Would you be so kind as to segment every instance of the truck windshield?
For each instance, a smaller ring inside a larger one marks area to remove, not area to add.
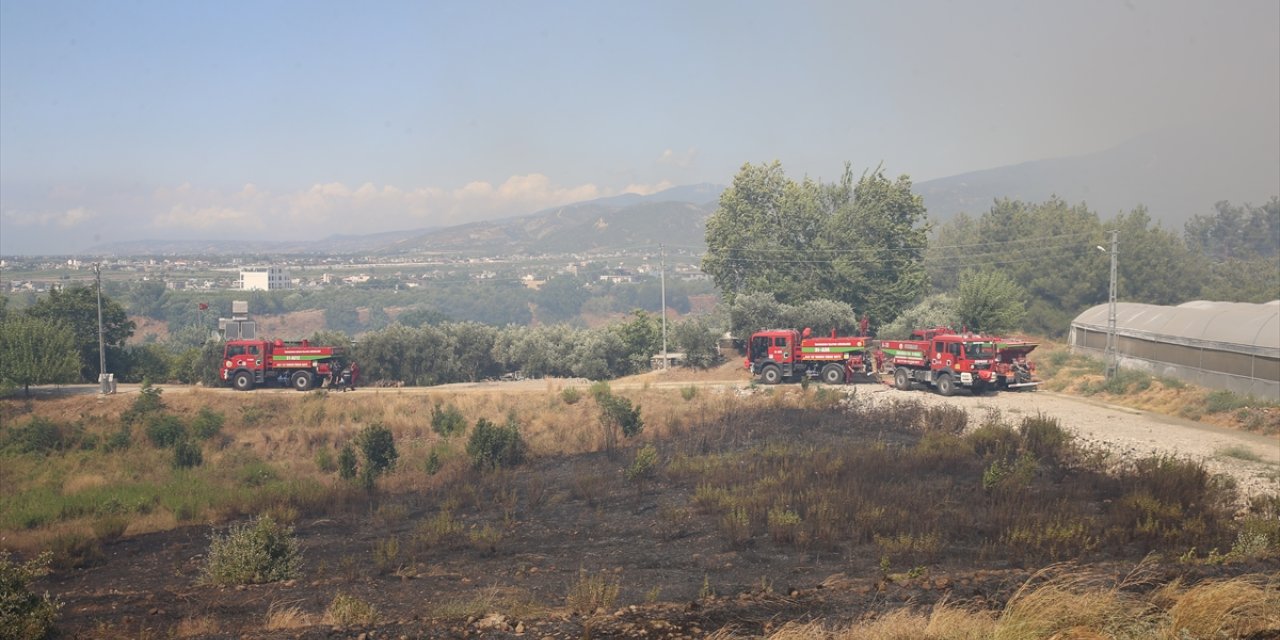
[[[970,359],[988,359],[994,357],[994,347],[993,343],[987,342],[974,342],[965,344],[965,352]]]

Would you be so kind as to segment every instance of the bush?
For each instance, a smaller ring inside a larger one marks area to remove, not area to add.
[[[377,613],[375,608],[369,603],[354,596],[339,593],[334,598],[327,609],[325,615],[325,623],[337,626],[371,625],[377,622]]]
[[[72,425],[60,424],[43,417],[34,417],[29,421],[16,427],[7,433],[0,443],[0,447],[19,453],[45,453],[70,449],[80,440],[79,429]]]
[[[466,450],[475,468],[488,469],[517,466],[523,459],[525,446],[518,425],[512,416],[506,426],[499,426],[484,418],[478,420],[468,442]]]
[[[356,475],[358,466],[358,461],[356,453],[353,447],[348,443],[343,446],[339,453],[337,461],[337,468],[341,479],[348,480],[354,479]]]
[[[658,461],[658,456],[656,448],[651,444],[646,444],[636,452],[634,461],[626,471],[626,476],[629,481],[642,481],[650,478],[655,474]]]
[[[1060,421],[1053,417],[1039,414],[1035,416],[1024,418],[1021,426],[1020,433],[1026,449],[1040,460],[1055,463],[1060,462],[1065,452],[1074,437],[1062,427]]]
[[[214,437],[220,433],[225,421],[225,416],[220,412],[214,411],[208,407],[202,407],[198,412],[191,425],[193,435],[200,440],[207,440]]]
[[[121,421],[126,424],[137,424],[143,422],[151,416],[163,412],[166,407],[162,399],[162,390],[151,386],[148,382],[144,381],[139,396],[135,398],[130,407],[121,414]]]
[[[600,408],[600,423],[605,435],[606,448],[612,451],[616,443],[618,430],[627,438],[634,437],[642,431],[644,424],[640,414],[640,405],[633,406],[630,400],[626,398],[612,395],[606,387],[603,393],[593,394]]]
[[[375,423],[366,427],[356,436],[355,441],[360,448],[364,460],[363,473],[364,484],[370,488],[377,476],[382,475],[390,471],[398,458],[398,453],[394,444],[394,437],[390,430],[379,423]]]
[[[183,440],[175,444],[172,464],[174,468],[178,469],[189,468],[200,466],[203,462],[203,455],[200,446],[188,440]]]
[[[1219,390],[1208,393],[1206,397],[1204,406],[1205,412],[1210,414],[1230,411],[1247,407],[1251,404],[1256,404],[1256,402],[1252,402],[1252,398],[1248,398],[1232,392],[1224,390]]]
[[[321,449],[316,453],[315,461],[317,468],[323,473],[331,473],[337,469],[337,465],[330,449],[326,447]]]
[[[225,535],[213,535],[203,578],[209,583],[217,585],[229,585],[262,583],[286,580],[297,577],[300,573],[301,555],[291,527],[279,525],[270,516],[263,516],[249,522],[231,526]]]
[[[42,638],[49,634],[61,604],[47,594],[39,595],[30,591],[30,585],[33,580],[47,574],[52,555],[49,551],[25,563],[12,562],[8,551],[0,551],[0,634],[7,638]]]
[[[571,405],[575,404],[582,398],[582,393],[575,387],[567,387],[561,391],[561,398],[566,404]]]
[[[433,431],[445,438],[464,432],[466,428],[466,420],[462,413],[455,406],[441,404],[432,408],[431,424]]]
[[[130,426],[126,423],[120,425],[120,428],[109,435],[104,442],[104,449],[109,452],[127,449],[132,445],[132,435]]]
[[[163,448],[175,446],[186,438],[186,427],[177,416],[170,414],[159,414],[151,417],[147,422],[145,429],[146,438],[155,446]]]

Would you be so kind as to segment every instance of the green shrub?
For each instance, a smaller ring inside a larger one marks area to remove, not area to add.
[[[300,574],[301,555],[291,527],[279,525],[270,516],[263,516],[249,522],[232,525],[225,535],[213,534],[204,575],[205,582],[218,585],[234,585],[272,582],[295,578]]]
[[[435,475],[441,468],[441,461],[438,452],[433,449],[429,454],[425,462],[424,469],[428,475]]]
[[[172,465],[175,469],[193,468],[199,466],[203,463],[203,456],[202,451],[199,445],[184,439],[174,446]]]
[[[612,395],[611,387],[607,382],[602,380],[594,383],[589,387],[588,392],[594,400],[598,401],[603,397]]]
[[[73,448],[80,439],[80,429],[74,425],[60,424],[46,418],[37,416],[25,423],[17,426],[7,432],[0,444],[0,448],[6,449],[19,453],[46,453]]]
[[[339,453],[337,461],[337,466],[340,478],[347,480],[353,480],[356,476],[358,465],[358,459],[354,448],[348,443],[343,446]]]
[[[393,433],[380,423],[374,423],[364,428],[357,435],[355,440],[363,456],[364,463],[361,470],[361,476],[362,482],[366,488],[372,488],[377,477],[390,471],[398,458],[398,452],[395,447]]]
[[[225,421],[225,416],[220,412],[214,411],[208,407],[202,407],[198,412],[191,425],[193,435],[200,440],[207,440],[216,436],[220,433]]]
[[[582,398],[582,393],[575,387],[567,387],[562,390],[560,395],[562,400],[567,404],[572,405],[577,403]]]
[[[1041,460],[1046,461],[1058,462],[1062,460],[1063,456],[1073,439],[1072,435],[1062,427],[1060,422],[1057,418],[1040,414],[1023,418],[1020,433],[1026,450]]]
[[[641,409],[639,405],[633,406],[630,400],[624,397],[607,394],[598,396],[596,399],[600,407],[600,422],[606,437],[606,447],[611,450],[616,442],[616,435],[619,430],[625,438],[630,438],[636,436],[642,431],[644,424],[640,414]]]
[[[187,435],[186,427],[178,416],[170,414],[158,414],[150,417],[147,421],[145,429],[145,435],[154,446],[163,448],[174,446],[185,439]]]
[[[337,626],[371,625],[377,622],[377,613],[375,608],[369,603],[354,596],[339,593],[333,599],[326,611],[325,618],[326,623]]]
[[[919,427],[923,432],[940,432],[958,435],[964,432],[968,424],[968,414],[963,408],[948,404],[931,406],[923,410]]]
[[[523,459],[525,446],[518,425],[512,416],[506,426],[499,426],[484,418],[478,420],[466,447],[467,454],[476,468],[487,469],[517,466]]]
[[[148,382],[144,382],[138,397],[134,399],[130,407],[121,414],[121,421],[127,424],[138,424],[143,422],[151,416],[163,412],[166,406],[162,399],[162,390],[151,386]]]
[[[445,405],[443,403],[432,408],[431,424],[433,431],[445,438],[464,432],[466,428],[466,420],[461,411],[452,405]]]
[[[323,473],[331,473],[337,469],[337,464],[331,450],[327,447],[323,447],[316,453],[315,462],[318,469]]]
[[[61,604],[47,594],[41,595],[32,592],[30,586],[32,581],[47,574],[52,555],[48,551],[25,563],[17,563],[11,560],[9,551],[0,550],[0,636],[17,639],[46,637],[52,630],[56,616]]]
[[[104,443],[104,449],[109,452],[127,449],[132,445],[132,435],[130,426],[126,423],[122,423],[119,428],[110,434]]]
[[[1205,397],[1204,409],[1207,414],[1220,413],[1240,409],[1256,403],[1254,399],[1237,394],[1230,391],[1222,390],[1209,392]]]
[[[693,385],[688,385],[690,386],[682,387],[680,391],[682,398],[687,401],[691,401],[695,397],[697,393],[697,387]]]
[[[102,564],[107,560],[100,540],[94,537],[76,532],[69,532],[57,535],[49,543],[53,566],[58,569],[71,569],[91,567]]]
[[[658,456],[656,448],[651,444],[646,444],[637,450],[633,462],[626,471],[626,476],[629,481],[639,481],[651,478],[656,472],[658,460]]]
[[[1021,438],[1012,428],[1006,425],[997,423],[987,423],[966,436],[976,453],[985,460],[999,459],[1004,460],[1011,458],[1018,451]]]

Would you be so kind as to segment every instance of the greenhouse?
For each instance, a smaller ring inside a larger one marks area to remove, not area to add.
[[[1176,306],[1124,303],[1116,304],[1116,348],[1120,367],[1146,370],[1156,375],[1173,377],[1205,387],[1223,389],[1272,401],[1280,401],[1280,300],[1262,304],[1195,301]],[[1069,339],[1073,351],[1101,357],[1105,355],[1108,327],[1108,304],[1102,304],[1084,311],[1072,321]]]

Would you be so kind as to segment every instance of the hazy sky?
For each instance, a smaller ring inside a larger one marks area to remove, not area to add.
[[[701,182],[728,183],[742,163],[781,160],[789,175],[833,179],[847,160],[859,169],[878,164],[919,181],[1021,161],[1098,151],[1154,129],[1207,122],[1274,126],[1280,115],[1280,1],[1214,2],[1129,1],[1010,2],[373,2],[85,2],[0,0],[0,255],[79,251],[97,242],[152,237],[303,237],[415,228],[520,213],[599,196]]]

